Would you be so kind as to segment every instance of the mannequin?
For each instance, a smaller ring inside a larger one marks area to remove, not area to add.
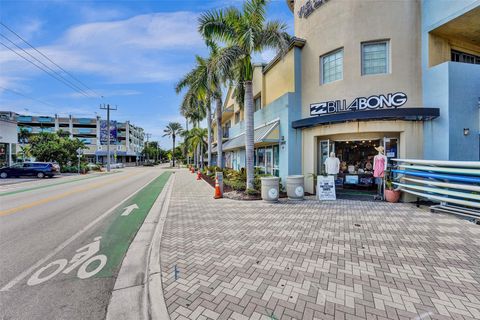
[[[374,177],[376,178],[377,188],[377,196],[380,200],[383,199],[383,185],[384,173],[387,168],[387,158],[384,154],[384,150],[383,146],[375,147],[375,148],[378,152],[378,154],[374,157],[373,161],[373,165]]]
[[[325,168],[327,175],[334,175],[335,180],[336,179],[338,172],[339,174],[340,168],[340,162],[338,158],[336,157],[334,152],[331,152],[329,157],[324,161]]]

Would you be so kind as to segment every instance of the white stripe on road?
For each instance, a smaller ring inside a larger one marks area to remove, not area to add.
[[[6,285],[0,289],[0,291],[7,291],[17,284],[34,271],[58,253],[75,240],[89,229],[106,217],[125,202],[139,192],[145,187],[159,176],[159,174],[146,183],[140,188],[122,201],[114,206],[83,228],[61,244],[52,252],[13,279]]]

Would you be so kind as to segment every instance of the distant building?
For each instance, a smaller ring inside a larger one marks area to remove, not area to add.
[[[84,154],[88,162],[97,163],[107,163],[107,130],[102,130],[102,126],[107,129],[106,122],[99,117],[93,118],[78,118],[71,116],[67,117],[51,116],[39,116],[25,115],[7,111],[0,111],[0,117],[16,122],[16,131],[20,133],[20,129],[24,129],[33,134],[44,132],[59,132],[64,131],[72,138],[77,138],[84,142],[86,146]],[[133,165],[140,159],[144,144],[144,132],[143,128],[133,125],[129,121],[121,122],[111,121],[110,127],[111,131],[111,139],[110,146],[112,162],[121,163]]]
[[[2,117],[0,114],[0,167],[8,166],[12,164],[13,160],[13,156],[16,152],[16,147],[18,142],[17,129],[17,125],[15,121],[10,119],[7,117]]]

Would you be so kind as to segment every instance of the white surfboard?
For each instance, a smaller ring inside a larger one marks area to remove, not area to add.
[[[451,167],[445,168],[445,167],[423,166],[415,165],[403,164],[399,164],[398,166],[405,169],[405,170],[409,169],[412,170],[427,171],[438,172],[456,174],[471,175],[480,176],[480,169],[461,168]]]
[[[420,197],[438,201],[438,202],[442,202],[459,204],[465,206],[477,208],[480,208],[480,202],[476,201],[470,201],[453,198],[444,197],[425,193],[415,191],[407,189],[402,189],[402,191],[415,195],[416,195]],[[480,210],[479,213],[480,215]]]
[[[398,159],[393,159],[394,161],[413,164],[438,166],[447,167],[473,168],[480,169],[480,161],[455,161],[435,160],[431,160],[409,159],[400,159],[396,158]]]
[[[400,179],[407,181],[425,185],[436,186],[447,188],[465,190],[469,191],[480,192],[480,186],[461,184],[451,183],[441,182],[429,180],[414,179],[412,178],[403,177]]]
[[[476,200],[480,202],[480,194],[462,192],[439,188],[425,187],[424,186],[412,185],[402,184],[404,183],[393,182],[393,184],[399,186],[403,188],[407,188],[422,191],[434,193],[442,195],[445,195],[457,197],[468,199]],[[406,189],[401,189],[404,190]]]

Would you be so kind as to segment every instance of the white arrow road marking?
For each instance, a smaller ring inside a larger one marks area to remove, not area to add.
[[[126,210],[120,215],[123,216],[128,216],[134,209],[138,209],[139,208],[137,204],[133,204],[129,206],[124,208]]]

